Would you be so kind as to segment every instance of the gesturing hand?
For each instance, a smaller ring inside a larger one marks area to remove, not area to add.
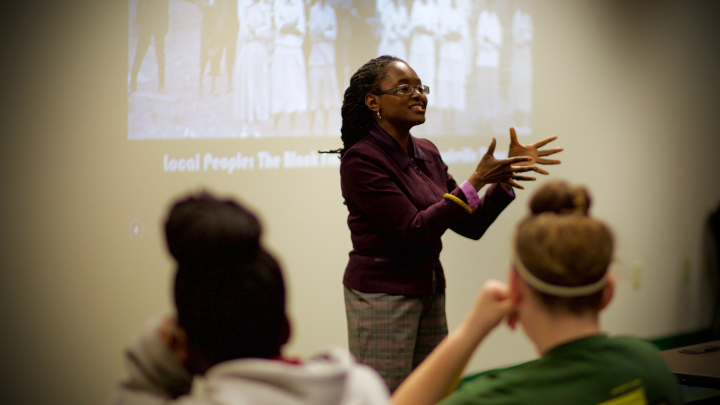
[[[508,157],[526,156],[531,157],[533,160],[517,163],[520,166],[525,166],[534,165],[537,163],[546,165],[561,164],[561,160],[546,159],[542,157],[550,155],[563,151],[562,147],[542,150],[537,150],[541,147],[555,140],[558,136],[552,136],[529,145],[521,145],[518,141],[515,129],[511,126],[510,131],[510,143]],[[533,170],[541,174],[547,175],[548,172],[536,166],[534,166]]]
[[[529,171],[538,169],[534,166],[526,166],[532,164],[532,158],[527,156],[522,156],[510,157],[506,159],[497,159],[493,156],[496,145],[496,139],[493,138],[487,151],[480,161],[475,171],[468,180],[478,191],[484,184],[493,183],[507,183],[514,187],[525,189],[514,180],[531,181],[536,179],[533,177],[517,175],[517,173]]]

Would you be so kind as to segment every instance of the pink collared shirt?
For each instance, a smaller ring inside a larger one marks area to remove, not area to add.
[[[477,192],[472,185],[466,179],[459,187],[463,192],[466,198],[469,207],[474,211],[476,210],[480,203],[480,199]],[[509,196],[514,197],[514,193],[512,189],[508,190],[503,187],[503,189],[507,192]]]

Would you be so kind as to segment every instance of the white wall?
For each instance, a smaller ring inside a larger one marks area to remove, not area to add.
[[[102,402],[121,374],[121,347],[149,316],[169,310],[172,268],[159,228],[170,198],[202,187],[239,198],[261,214],[266,229],[265,242],[281,259],[288,283],[294,335],[287,352],[306,356],[329,344],[346,345],[341,279],[350,245],[336,169],[279,170],[260,173],[170,176],[162,172],[162,154],[220,153],[238,148],[238,140],[138,142],[126,140],[127,3],[79,1],[67,2],[30,2],[2,7],[0,120],[2,127],[0,174],[2,189],[0,242],[0,385],[9,404],[88,404]],[[718,173],[720,85],[718,43],[714,35],[718,8],[704,3],[546,0],[535,4],[535,139],[558,134],[563,165],[550,168],[552,177],[586,184],[594,194],[594,214],[612,224],[618,240],[617,269],[621,282],[617,297],[602,321],[609,332],[655,337],[701,329],[709,324],[710,283],[702,268],[701,239],[703,221],[720,201]],[[526,210],[527,198],[537,186],[529,185],[478,243],[448,233],[442,258],[448,279],[448,316],[451,328],[458,323],[484,278],[505,276],[513,227]],[[535,354],[522,335],[502,329],[490,336],[468,367],[477,370],[531,359]],[[323,149],[340,145],[334,138],[300,143],[277,137],[268,148],[280,152],[284,147]],[[128,226],[134,218],[143,218],[146,233],[140,241],[128,238]],[[642,276],[639,289],[632,288],[630,267],[639,262]],[[472,165],[454,165],[450,171],[461,180],[472,171]],[[690,278],[683,279],[683,267],[690,261]],[[434,139],[441,150],[449,139]],[[260,148],[250,140],[243,148]]]

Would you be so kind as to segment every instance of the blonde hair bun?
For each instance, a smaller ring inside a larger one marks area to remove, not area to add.
[[[587,189],[583,186],[573,186],[562,180],[552,180],[545,183],[535,192],[530,201],[530,208],[532,215],[537,215],[548,212],[558,214],[578,214],[588,216],[591,203],[591,198]]]

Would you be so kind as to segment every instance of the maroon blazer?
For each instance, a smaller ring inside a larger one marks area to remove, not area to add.
[[[410,138],[408,155],[380,126],[374,125],[368,135],[345,152],[340,166],[342,195],[349,212],[348,221],[353,246],[343,280],[345,287],[364,292],[377,292],[406,295],[428,295],[432,293],[432,278],[435,271],[439,290],[445,289],[445,279],[439,256],[442,246],[441,237],[448,228],[463,236],[476,240],[480,238],[500,213],[514,198],[514,194],[505,190],[497,183],[488,188],[477,209],[470,215],[456,203],[442,198],[447,192],[467,202],[466,196],[449,173],[435,145],[426,139]]]

